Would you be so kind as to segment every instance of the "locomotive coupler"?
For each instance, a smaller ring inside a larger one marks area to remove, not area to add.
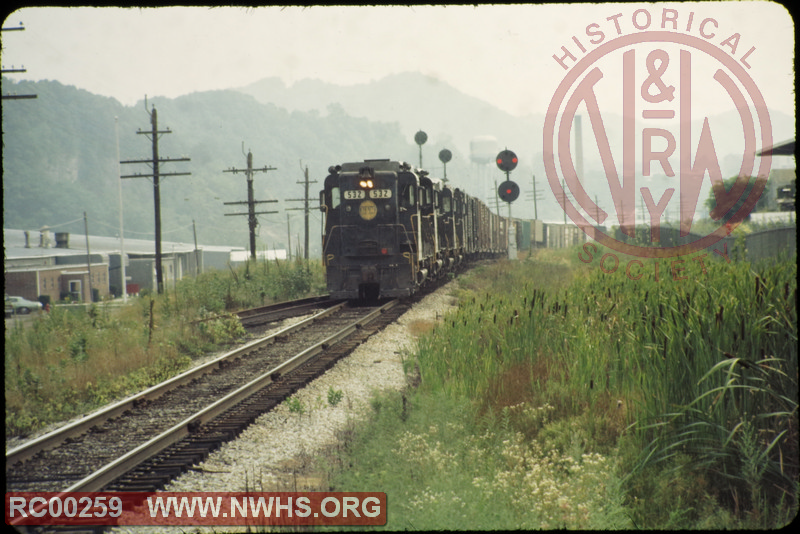
[[[366,265],[361,267],[361,283],[376,283],[379,281],[378,278],[377,266],[373,265]]]

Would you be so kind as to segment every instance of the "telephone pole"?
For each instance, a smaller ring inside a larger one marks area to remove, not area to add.
[[[36,99],[38,95],[34,94],[26,94],[22,95],[12,94],[2,94],[2,100],[10,99]],[[27,71],[24,66],[20,68],[16,68],[12,65],[11,69],[1,68],[3,75],[10,73],[26,73]],[[7,31],[24,31],[25,27],[21,25],[17,27],[12,27],[0,28],[0,31],[4,32]]]
[[[233,168],[223,171],[234,173],[244,172],[247,179],[248,196],[247,201],[231,202],[224,202],[223,205],[241,205],[246,204],[248,207],[248,213],[235,213],[225,214],[225,216],[248,216],[251,257],[254,261],[256,258],[256,244],[255,231],[258,224],[256,215],[261,214],[274,214],[278,211],[269,211],[255,212],[255,204],[277,202],[277,200],[268,200],[258,201],[254,200],[253,181],[253,176],[255,172],[266,172],[270,170],[277,170],[276,168],[267,166],[259,169],[253,169],[252,162],[252,152],[248,150],[247,159],[247,169],[237,169]]]
[[[189,157],[175,158],[159,158],[158,141],[161,135],[171,133],[170,129],[158,130],[156,107],[152,106],[152,112],[148,111],[151,119],[151,131],[138,130],[137,134],[145,135],[150,138],[152,145],[152,160],[128,160],[119,162],[123,164],[145,163],[150,165],[152,169],[152,174],[143,174],[139,173],[121,176],[120,179],[133,178],[152,178],[154,190],[155,232],[156,275],[157,281],[157,290],[159,294],[163,294],[164,286],[162,263],[161,235],[160,190],[160,178],[170,176],[183,176],[192,174],[188,172],[178,173],[161,173],[159,167],[160,163],[191,161]],[[147,102],[145,97],[145,108],[147,111]]]
[[[541,195],[536,189],[536,182],[535,175],[532,175],[532,179],[533,189],[532,196],[528,196],[528,200],[533,200],[534,204],[534,220],[538,220],[538,201],[543,199]]]
[[[305,197],[298,199],[286,199],[286,201],[297,201],[304,202],[304,207],[300,208],[286,208],[286,211],[299,210],[304,210],[305,214],[304,225],[305,223],[304,246],[304,258],[307,262],[309,258],[309,185],[317,182],[316,180],[312,181],[309,181],[308,168],[306,165],[304,172],[305,180],[296,182],[299,184],[304,184],[305,190]]]

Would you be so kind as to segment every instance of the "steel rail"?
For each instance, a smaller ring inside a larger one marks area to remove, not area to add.
[[[270,305],[242,310],[235,314],[241,319],[247,318],[277,311],[316,304],[323,304],[331,300],[329,295],[324,295],[322,296],[310,297],[296,300],[283,302]]]
[[[122,400],[83,418],[39,437],[6,452],[6,470],[11,465],[29,458],[41,451],[53,448],[70,437],[82,434],[94,426],[121,415],[142,402],[155,399],[167,392],[213,371],[217,369],[226,361],[240,357],[271,343],[276,339],[308,325],[321,318],[331,314],[345,306],[347,302],[342,302],[293,325],[282,329],[266,337],[255,340],[220,356],[204,364],[188,370],[168,380],[147,389],[135,395]]]
[[[392,300],[369,314],[351,323],[336,333],[308,348],[286,361],[271,369],[252,381],[222,398],[124,455],[106,465],[69,487],[65,492],[84,492],[99,491],[106,485],[144,461],[191,434],[193,428],[208,422],[243,400],[270,384],[280,376],[290,372],[333,345],[369,323],[400,301]]]

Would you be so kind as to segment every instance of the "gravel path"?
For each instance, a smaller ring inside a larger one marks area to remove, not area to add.
[[[368,413],[374,392],[389,389],[400,390],[408,384],[403,369],[403,358],[412,355],[415,349],[415,334],[429,328],[458,302],[450,293],[454,282],[450,282],[417,303],[396,322],[370,338],[321,377],[293,395],[295,401],[283,403],[272,411],[262,416],[235,440],[224,445],[195,468],[172,482],[164,491],[202,492],[326,490],[320,481],[307,471],[310,459],[338,443],[337,433],[342,432]],[[139,527],[120,527],[114,532],[163,532],[165,528]],[[331,388],[343,392],[343,399],[335,406],[328,404],[328,393]],[[191,527],[175,528],[175,532],[215,531]],[[290,410],[290,405],[302,406],[303,412]]]

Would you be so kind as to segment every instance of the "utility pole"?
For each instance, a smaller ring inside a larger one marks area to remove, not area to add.
[[[499,201],[498,190],[497,180],[495,180],[494,183],[494,194],[497,214],[500,215]]]
[[[541,194],[537,193],[536,186],[536,182],[535,175],[532,175],[533,191],[532,196],[527,199],[533,200],[534,204],[534,220],[538,220],[538,203],[537,205],[538,200],[542,200]]]
[[[296,182],[299,184],[304,184],[305,190],[305,194],[304,198],[294,199],[286,199],[286,201],[297,201],[304,202],[304,207],[300,208],[286,208],[286,211],[300,210],[304,210],[305,217],[304,222],[305,227],[304,242],[304,259],[307,261],[309,257],[309,185],[317,182],[316,180],[312,181],[309,181],[308,168],[306,165],[304,172],[305,180]]]
[[[600,226],[600,208],[597,196],[596,194],[594,199],[596,207],[596,211],[595,218],[598,226],[599,224]]]
[[[287,213],[287,243],[288,241],[287,249],[287,253],[288,261],[290,261],[290,263],[292,258],[291,247],[291,231],[290,214]]]
[[[200,262],[199,251],[197,243],[197,237],[195,220],[193,219],[192,223],[193,227],[194,245],[195,258],[196,266],[196,276],[199,276],[201,269]]]
[[[255,212],[255,204],[277,202],[277,200],[268,200],[258,201],[254,200],[253,181],[253,176],[255,172],[266,172],[270,170],[277,170],[276,168],[267,166],[259,169],[253,169],[252,162],[252,152],[248,150],[246,161],[247,165],[247,169],[237,169],[233,168],[223,171],[233,173],[244,172],[247,179],[248,196],[247,201],[231,202],[224,202],[223,205],[239,205],[246,204],[248,207],[248,213],[235,213],[225,214],[225,216],[235,216],[248,215],[251,258],[256,260],[256,240],[255,231],[258,224],[256,215],[261,214],[274,214],[278,211],[269,211]]]
[[[36,99],[38,95],[34,94],[20,95],[14,94],[10,94],[6,95],[2,95],[2,100],[10,99]],[[26,73],[27,71],[24,67],[20,68],[16,68],[12,65],[13,66],[9,69],[2,68],[1,70],[3,75],[10,73]],[[24,31],[25,27],[21,25],[17,27],[0,28],[0,31],[4,32],[7,31]]]
[[[538,235],[537,230],[541,227],[541,223],[538,219],[538,201],[542,199],[541,195],[536,189],[536,181],[535,174],[532,174],[532,178],[533,190],[529,199],[532,199],[534,204],[534,220],[532,230],[531,242],[534,249],[537,248],[538,241],[536,238]]]
[[[151,118],[151,131],[138,130],[136,134],[148,135],[152,143],[152,160],[129,160],[119,162],[123,164],[144,163],[151,165],[152,174],[144,174],[138,173],[131,175],[124,175],[119,178],[152,178],[154,190],[155,232],[155,243],[157,290],[159,294],[163,294],[164,286],[162,263],[161,240],[160,188],[160,178],[170,176],[183,176],[192,174],[187,172],[181,173],[160,173],[159,163],[190,161],[189,157],[175,158],[159,158],[158,143],[161,134],[172,133],[169,128],[165,130],[158,130],[156,109],[153,105],[152,112],[147,111]],[[147,101],[145,96],[145,109],[147,110]]]
[[[121,288],[123,303],[127,303],[127,289],[125,259],[124,235],[123,224],[123,207],[122,184],[121,179],[117,179],[118,185],[119,207],[120,244],[120,272]],[[116,157],[117,162],[120,161],[119,138],[118,119],[115,116]],[[117,166],[117,177],[121,176],[121,169],[119,162]]]
[[[88,301],[89,303],[93,302],[93,289],[91,267],[91,256],[89,244],[89,240],[88,221],[87,214],[84,210],[84,221],[86,242],[87,258],[88,279],[89,291],[89,296]]]

